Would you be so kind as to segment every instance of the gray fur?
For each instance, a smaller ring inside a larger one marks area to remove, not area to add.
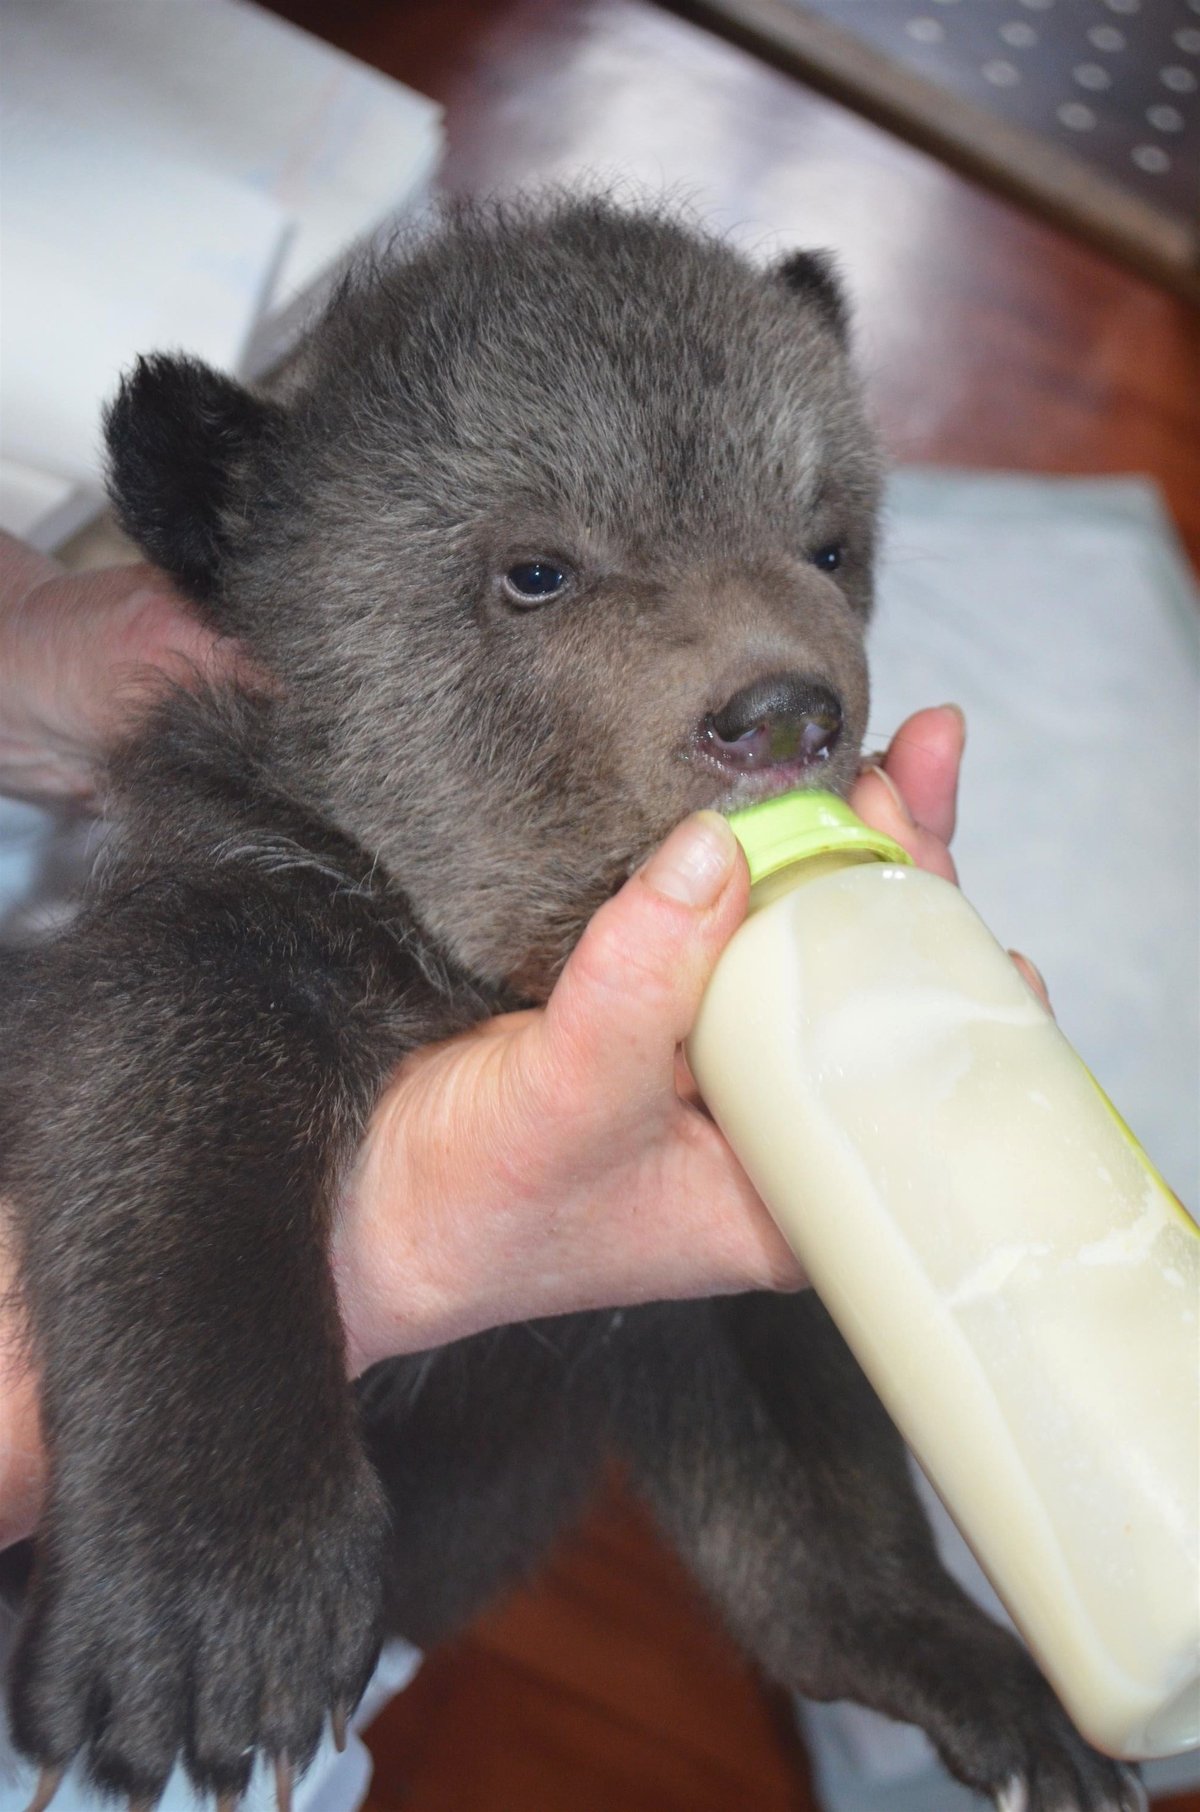
[[[239,1790],[255,1749],[305,1764],[327,1712],[353,1704],[386,1627],[432,1643],[535,1562],[614,1450],[748,1648],[777,1680],[817,1696],[851,1696],[926,1727],[951,1771],[993,1795],[1021,1777],[1035,1812],[1129,1807],[1120,1776],[1079,1741],[1018,1646],[974,1609],[940,1569],[894,1433],[815,1298],[668,1305],[509,1329],[381,1367],[349,1389],[326,1250],[332,1199],[380,1090],[403,1053],[507,1005],[544,998],[588,916],[683,814],[804,778],[845,790],[854,775],[868,708],[864,652],[880,467],[847,351],[843,303],[827,262],[802,253],[770,273],[666,213],[555,197],[541,204],[459,210],[431,238],[353,273],[276,396],[256,398],[188,361],[151,359],[129,378],[108,419],[113,496],[133,536],[281,681],[279,693],[177,695],[113,768],[114,833],[98,885],[69,933],[8,963],[14,1030],[0,1084],[0,1184],[13,1202],[32,1346],[42,1368],[52,1482],[12,1691],[17,1741],[46,1767],[80,1755],[100,1786],[148,1799],[180,1752],[200,1786]],[[805,767],[741,771],[736,699],[778,675],[785,701],[818,684],[841,705],[841,736]],[[540,557],[570,575],[552,602],[521,605],[503,574]]]

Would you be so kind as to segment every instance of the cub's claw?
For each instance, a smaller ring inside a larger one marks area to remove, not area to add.
[[[1148,1812],[1149,1801],[1144,1787],[1136,1771],[1116,1764],[1106,1764],[1111,1776],[1102,1784],[1080,1782],[1068,1797],[1056,1796],[1054,1802],[1055,1812],[1123,1812]],[[1033,1792],[1024,1776],[1014,1775],[994,1797],[995,1812],[1040,1812],[1048,1803],[1040,1793]]]
[[[1028,1812],[1028,1796],[1024,1779],[1018,1776],[1009,1781],[996,1796],[994,1803],[996,1812]]]
[[[74,1762],[90,1783],[134,1812],[149,1812],[179,1764],[199,1793],[216,1797],[219,1812],[237,1812],[258,1761],[273,1767],[278,1812],[293,1812],[294,1783],[313,1760],[333,1708],[355,1705],[379,1657],[387,1515],[378,1483],[364,1458],[311,1508],[291,1488],[263,1496],[289,1508],[259,1537],[231,1512],[220,1526],[230,1535],[227,1552],[163,1526],[144,1493],[111,1538],[106,1524],[46,1540],[49,1560],[32,1585],[12,1666],[10,1705],[14,1744],[43,1772],[29,1812],[47,1812],[63,1766]]]
[[[25,1812],[44,1812],[57,1792],[65,1773],[65,1769],[61,1768],[44,1768],[40,1773],[34,1794]]]

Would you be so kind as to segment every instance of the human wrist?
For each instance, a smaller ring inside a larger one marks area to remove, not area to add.
[[[354,1377],[380,1360],[446,1343],[488,1324],[488,1281],[476,1274],[470,1228],[477,1225],[477,1205],[467,1200],[472,1184],[487,1174],[488,1159],[476,1136],[488,1113],[492,1087],[483,1031],[409,1054],[377,1105],[341,1192],[331,1243],[332,1267],[345,1334],[347,1369]],[[487,1225],[479,1227],[481,1242],[494,1231]]]

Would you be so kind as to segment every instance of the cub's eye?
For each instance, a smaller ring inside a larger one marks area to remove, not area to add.
[[[541,603],[551,600],[564,590],[568,582],[568,572],[554,561],[538,559],[517,564],[509,568],[503,579],[504,588],[513,601],[525,604]]]
[[[811,557],[811,563],[823,572],[834,572],[842,565],[845,551],[841,544],[830,544],[817,550]]]

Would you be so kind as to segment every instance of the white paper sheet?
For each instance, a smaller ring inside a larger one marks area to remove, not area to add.
[[[102,409],[124,372],[147,350],[184,350],[224,370],[239,369],[270,289],[291,228],[280,206],[254,189],[166,155],[123,146],[97,127],[21,108],[6,113],[0,179],[3,256],[0,271],[0,447],[5,457],[103,493]]]
[[[180,348],[252,378],[285,353],[354,244],[385,232],[424,205],[441,149],[441,111],[434,103],[243,0],[5,0],[0,71],[0,303],[5,325],[0,346],[0,524],[47,548],[100,491],[99,411],[123,366],[138,352]],[[70,484],[41,516],[29,514],[40,487]]]

